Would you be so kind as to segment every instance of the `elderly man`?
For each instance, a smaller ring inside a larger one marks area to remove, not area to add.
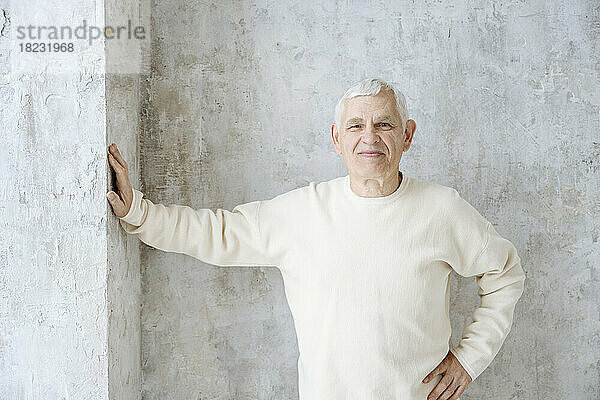
[[[408,118],[403,94],[380,79],[366,79],[351,87],[339,101],[331,133],[335,151],[342,156],[348,170],[348,175],[298,188],[268,200],[249,202],[228,210],[193,209],[187,206],[154,204],[130,185],[125,161],[114,144],[109,147],[109,163],[116,170],[118,194],[110,191],[107,197],[124,230],[156,249],[186,254],[216,266],[277,266],[282,273],[285,290],[296,328],[299,350],[298,367],[300,400],[374,399],[421,399],[457,400],[464,390],[493,360],[510,330],[515,306],[523,291],[525,276],[515,247],[451,187],[424,181],[399,170],[401,155],[409,149],[417,124]],[[464,277],[476,277],[482,305],[473,313],[473,322],[465,328],[459,345],[449,351],[451,328],[449,316],[449,276],[452,270]]]

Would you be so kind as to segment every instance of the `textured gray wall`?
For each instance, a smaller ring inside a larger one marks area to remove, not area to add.
[[[0,3],[0,67],[1,152],[0,162],[0,398],[135,398],[154,399],[284,399],[297,397],[296,339],[279,272],[273,268],[229,268],[206,265],[186,256],[164,253],[144,245],[139,259],[137,243],[124,236],[104,197],[110,183],[105,154],[107,142],[117,142],[131,166],[132,181],[153,201],[216,209],[271,197],[294,188],[345,174],[345,165],[334,153],[328,131],[335,103],[348,85],[366,76],[379,76],[399,86],[406,94],[410,117],[418,123],[413,145],[401,162],[401,170],[412,175],[454,187],[518,247],[528,279],[509,337],[493,363],[460,397],[466,399],[494,398],[597,399],[600,395],[600,306],[598,274],[600,127],[599,12],[596,2],[473,2],[451,6],[447,3],[259,2],[163,1],[154,3],[152,68],[150,77],[105,75],[102,49],[81,53],[76,63],[59,65],[52,56],[28,70],[16,68],[9,56],[11,30],[20,15],[77,26],[83,18],[99,26],[102,3],[46,0],[43,8],[31,2]],[[453,345],[479,302],[475,281],[452,280]],[[138,259],[142,268],[141,331],[138,312],[140,301]],[[139,103],[141,108],[139,147],[135,147]]]
[[[141,284],[139,240],[125,233],[108,204],[107,214],[109,223],[107,224],[108,248],[107,258],[108,264],[107,286],[108,314],[108,382],[110,399],[141,399],[141,370]],[[138,185],[139,176],[138,155],[139,112],[140,108],[139,95],[139,76],[131,75],[106,74],[106,114],[107,144],[117,143],[121,153],[128,162],[131,185]],[[109,177],[109,189],[116,190],[116,179],[111,169]]]
[[[86,41],[75,40],[74,53],[20,53],[16,26],[80,26],[85,18],[88,25],[105,26],[104,6],[107,16],[123,13],[124,1],[91,2],[46,0],[43,5],[34,1],[3,3],[0,12],[0,139],[2,143],[0,154],[0,351],[0,399],[141,399],[141,357],[139,241],[123,232],[105,197],[108,188],[113,188],[106,155],[107,142],[117,142],[131,163],[132,182],[140,175],[136,166],[139,125],[139,78],[135,75],[107,74],[106,66],[115,55],[106,50],[102,41],[95,41],[90,48]]]
[[[107,343],[108,311],[106,298],[107,254],[107,211],[106,192],[104,51],[102,43],[96,43],[90,48],[77,47],[72,63],[61,63],[66,54],[23,54],[15,44],[15,27],[21,25],[80,24],[85,17],[89,24],[102,25],[102,14],[97,14],[94,4],[70,0],[49,0],[47,9],[35,5],[33,1],[4,2],[0,16],[0,105],[1,109],[0,138],[0,329],[0,399],[108,399],[108,364]]]
[[[141,399],[142,376],[141,363],[141,280],[139,240],[125,233],[108,203],[107,205],[108,264],[107,285],[108,315],[108,385],[109,399],[114,400],[126,399],[131,400]],[[139,184],[139,141],[141,100],[140,81],[144,76],[139,73],[126,73],[120,63],[122,56],[121,41],[107,40],[105,44],[106,76],[106,145],[116,142],[121,153],[128,163],[130,180],[134,186]],[[110,26],[124,24],[123,18],[131,18],[136,26],[144,19],[139,17],[143,12],[144,0],[104,0],[105,19]],[[116,177],[111,167],[107,172],[109,184],[107,190],[116,190]],[[136,50],[138,46],[132,46],[132,50]]]
[[[348,85],[366,76],[379,76],[395,84],[406,94],[410,117],[418,123],[413,145],[403,158],[400,169],[412,175],[454,187],[518,247],[528,278],[524,295],[517,306],[513,328],[495,361],[465,392],[463,399],[596,399],[600,394],[599,280],[598,273],[600,123],[599,10],[596,1],[474,2],[382,2],[260,1],[252,2],[171,0],[153,3],[153,29],[152,74],[147,83],[141,148],[142,189],[150,200],[213,209],[270,197],[313,181],[327,180],[347,172],[333,150],[328,130],[335,103]],[[144,399],[175,398],[245,399],[296,398],[296,339],[278,270],[265,268],[218,268],[184,256],[165,253],[142,246],[143,283],[142,344]],[[452,282],[453,337],[451,345],[456,345],[478,302],[476,282],[455,277]]]

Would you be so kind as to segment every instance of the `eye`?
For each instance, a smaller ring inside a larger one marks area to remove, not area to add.
[[[389,123],[384,123],[386,122],[379,124],[382,126],[392,127],[391,126]]]
[[[348,129],[351,129],[360,127],[360,125],[356,124],[355,125],[349,126]]]

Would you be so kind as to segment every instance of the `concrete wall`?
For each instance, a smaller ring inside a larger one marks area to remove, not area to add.
[[[2,143],[0,155],[0,297],[0,399],[141,399],[139,242],[123,232],[105,197],[107,190],[115,188],[106,158],[107,142],[117,142],[130,163],[133,183],[139,175],[136,165],[139,122],[139,75],[106,74],[113,54],[106,50],[104,41],[72,40],[74,51],[53,53],[21,53],[19,44],[37,40],[17,40],[17,26],[80,26],[85,19],[88,26],[105,26],[105,16],[114,17],[125,11],[121,0],[116,8],[110,2],[48,1],[42,3],[32,1],[4,3],[0,15],[0,138]]]
[[[107,204],[108,222],[107,226],[108,250],[107,298],[108,302],[108,385],[109,399],[123,399],[132,400],[141,399],[142,372],[141,367],[141,290],[140,251],[139,240],[126,234],[121,227],[109,204]],[[145,54],[144,41],[132,40],[114,40],[106,40],[105,50],[106,70],[106,119],[107,145],[115,142],[129,166],[129,175],[132,185],[139,186],[139,141],[141,101],[140,81],[144,79],[144,64],[136,64],[136,55],[141,56]],[[148,30],[149,2],[136,0],[104,0],[106,26],[126,26],[129,18],[135,26],[143,26]],[[116,177],[111,168],[108,174],[109,188],[116,191]],[[146,39],[149,43],[151,35]]]
[[[401,169],[408,174],[455,187],[518,247],[528,279],[511,333],[493,364],[469,387],[461,399],[498,398],[594,399],[600,396],[599,278],[598,274],[600,122],[599,11],[593,1],[445,3],[264,2],[164,1],[153,4],[151,75],[131,76],[108,71],[110,57],[100,41],[79,49],[64,63],[60,54],[29,58],[15,49],[14,26],[22,24],[104,24],[104,18],[129,8],[122,2],[46,1],[42,3],[6,1],[0,5],[0,244],[0,398],[147,398],[268,399],[297,398],[296,339],[279,272],[273,268],[223,268],[205,265],[189,257],[156,251],[125,236],[104,197],[112,185],[105,154],[108,142],[117,142],[131,166],[132,182],[154,201],[215,209],[271,197],[294,188],[345,174],[344,162],[334,153],[328,131],[335,103],[348,85],[366,76],[379,76],[399,86],[406,94],[410,117],[418,123],[413,146],[401,161]],[[476,282],[454,278],[452,282],[454,345],[478,301]]]
[[[19,52],[15,29],[19,25],[80,25],[85,18],[89,24],[103,25],[103,10],[93,4],[73,0],[49,1],[45,8],[33,1],[13,1],[3,6],[0,66],[1,149],[0,164],[0,244],[0,399],[51,399],[108,398],[107,343],[108,318],[106,297],[107,255],[107,210],[106,194],[104,50],[102,42],[76,47],[74,54],[60,53],[36,54]]]
[[[108,222],[107,226],[108,248],[107,260],[108,264],[107,289],[108,311],[108,357],[109,393],[110,399],[141,399],[141,321],[140,317],[141,301],[140,249],[139,239],[126,235],[108,203]],[[139,185],[139,160],[138,155],[140,96],[139,84],[140,76],[115,74],[106,74],[107,144],[116,143],[129,166],[129,174],[132,185]],[[110,190],[116,190],[114,174],[110,173]]]
[[[107,297],[109,306],[108,331],[109,371],[109,391],[111,399],[141,399],[141,321],[140,317],[141,301],[140,249],[139,240],[126,234],[122,229],[109,204],[107,229],[108,253]],[[106,75],[107,100],[107,143],[116,143],[129,165],[130,179],[133,185],[137,185],[139,180],[138,146],[139,132],[139,76],[111,74]],[[115,190],[115,177],[111,172],[110,177],[112,183],[109,188]]]
[[[151,76],[144,86],[143,131],[140,139],[141,189],[152,201],[215,209],[270,197],[313,181],[330,179],[346,173],[342,160],[334,154],[328,130],[335,103],[348,85],[366,76],[379,76],[397,85],[406,94],[410,117],[418,123],[413,145],[400,164],[408,174],[455,187],[518,247],[529,280],[517,309],[513,329],[493,364],[470,386],[461,398],[592,399],[600,395],[598,317],[599,156],[599,11],[594,1],[532,2],[402,2],[190,1],[171,0],[153,3],[153,40]],[[165,253],[142,245],[143,290],[142,333],[143,398],[275,399],[297,397],[296,339],[278,271],[270,268],[220,268],[203,264],[189,257]],[[452,279],[454,346],[478,301],[476,282]]]

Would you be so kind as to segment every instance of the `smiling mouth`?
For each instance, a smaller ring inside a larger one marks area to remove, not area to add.
[[[383,153],[379,152],[362,152],[358,154],[360,155],[368,157],[377,157],[383,155]]]

